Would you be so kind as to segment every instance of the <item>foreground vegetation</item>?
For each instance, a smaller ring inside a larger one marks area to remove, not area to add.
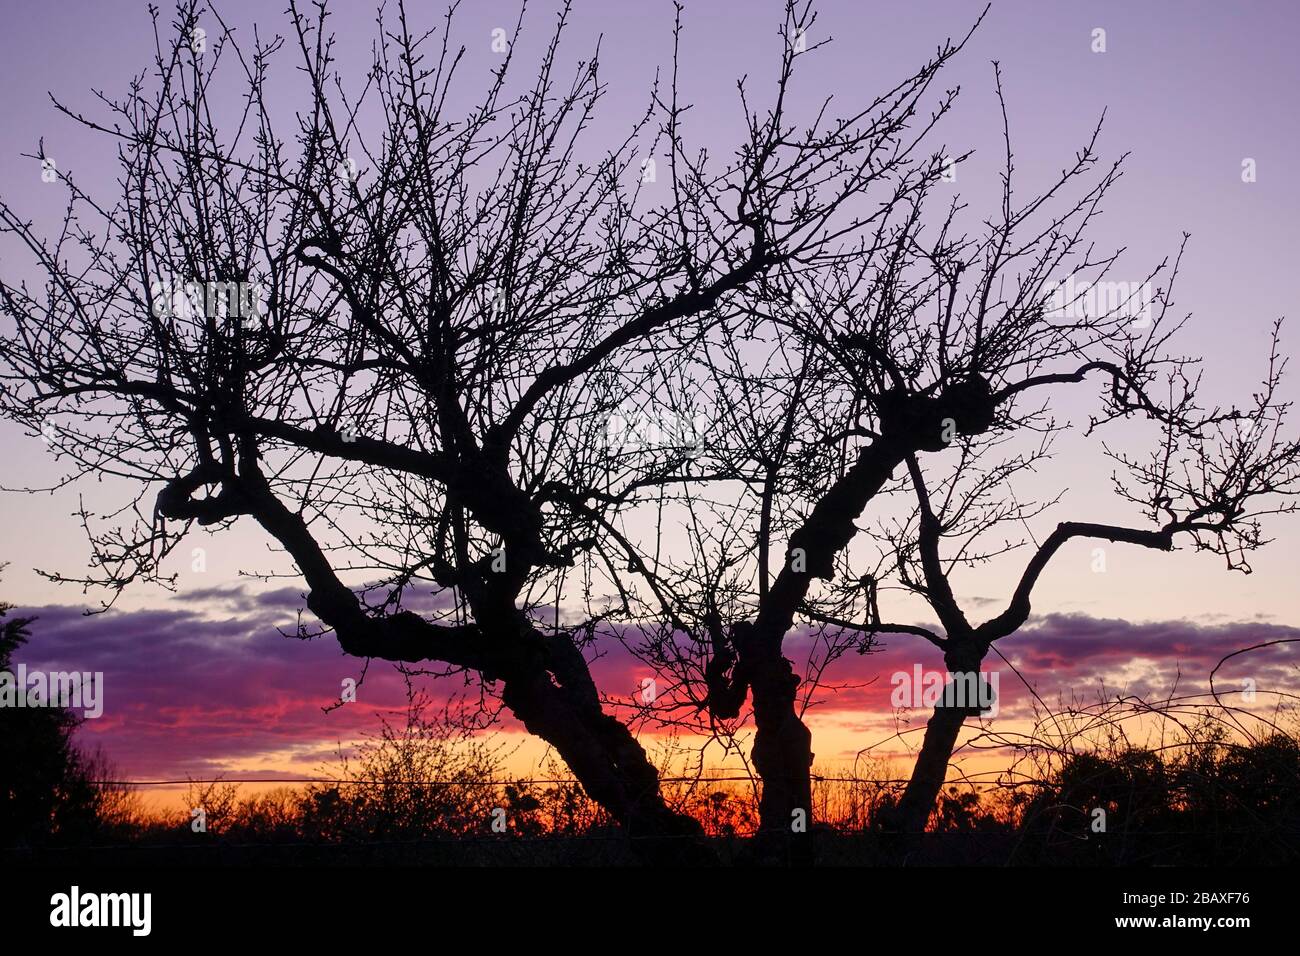
[[[192,783],[181,808],[147,811],[137,792],[89,785],[90,774],[103,771],[103,764],[77,758],[63,770],[56,800],[41,806],[20,832],[11,814],[4,857],[8,863],[274,863],[635,864],[635,849],[605,812],[555,767],[541,783],[507,779],[499,752],[417,701],[403,726],[387,726],[373,739],[326,770],[331,782],[246,793],[238,782]],[[1300,861],[1300,739],[1282,729],[1243,743],[1208,721],[1184,734],[1175,745],[1140,746],[1118,735],[1074,753],[1027,754],[1040,779],[975,786],[950,785],[942,792],[924,840],[901,857],[902,862],[1001,865],[1191,865],[1288,864]],[[818,778],[815,789],[815,860],[827,866],[899,862],[898,848],[884,826],[900,792],[883,765],[877,779]],[[665,784],[671,805],[699,820],[721,863],[745,863],[758,821],[758,797],[750,784],[707,773]]]

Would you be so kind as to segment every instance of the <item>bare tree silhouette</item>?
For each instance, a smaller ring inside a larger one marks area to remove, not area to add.
[[[1020,502],[1007,492],[1009,477],[1034,463],[1045,451],[1010,457],[993,451],[996,439],[966,442],[938,482],[928,481],[916,454],[908,457],[907,467],[917,506],[913,520],[890,533],[899,582],[926,599],[943,625],[945,662],[954,674],[974,674],[997,641],[1015,634],[1030,618],[1032,593],[1044,569],[1067,541],[1082,539],[1171,551],[1182,538],[1196,550],[1221,554],[1229,570],[1249,572],[1248,554],[1266,543],[1261,518],[1294,511],[1300,486],[1300,444],[1283,436],[1282,429],[1289,405],[1277,396],[1285,361],[1279,352],[1279,326],[1275,324],[1266,377],[1249,405],[1227,411],[1198,409],[1188,360],[1175,362],[1164,383],[1171,400],[1145,412],[1161,425],[1154,450],[1144,457],[1106,450],[1118,466],[1113,481],[1116,496],[1134,505],[1146,524],[1127,525],[1064,520],[1033,550],[1003,611],[974,625],[955,596],[951,581],[954,573],[1031,543],[1006,537],[995,543],[984,543],[1008,522],[1020,524],[1045,506]],[[898,824],[908,833],[922,830],[932,809],[963,722],[981,710],[978,706],[936,706],[898,810]]]
[[[787,94],[814,15],[808,4],[787,3],[771,105],[754,107],[745,81],[738,86],[748,132],[725,163],[688,145],[676,80],[656,84],[622,142],[592,151],[585,136],[604,91],[596,55],[561,73],[568,4],[522,84],[516,81],[523,10],[483,94],[463,94],[464,50],[452,41],[454,7],[439,28],[416,27],[402,4],[379,18],[371,70],[353,84],[337,70],[326,5],[290,6],[287,32],[238,42],[217,13],[186,0],[169,25],[154,11],[155,59],[119,100],[101,94],[96,116],[56,103],[60,111],[116,150],[118,192],[96,196],[62,163],[69,204],[62,225],[48,234],[9,204],[0,204],[0,230],[29,262],[8,261],[0,295],[9,326],[0,345],[0,413],[41,435],[71,468],[65,481],[110,478],[133,490],[108,516],[82,511],[93,554],[86,576],[50,575],[117,594],[137,580],[174,583],[163,564],[194,525],[221,530],[248,517],[284,549],[308,587],[306,605],[350,654],[468,675],[562,756],[586,790],[636,837],[696,837],[699,825],[664,802],[656,771],[629,727],[604,706],[587,662],[600,625],[632,613],[627,589],[655,585],[617,525],[640,489],[699,474],[683,444],[610,455],[604,425],[621,402],[654,394],[670,356],[707,346],[710,329],[748,307],[772,276],[841,269],[883,249],[885,216],[857,202],[875,182],[899,181],[894,208],[940,174],[934,162],[911,174],[918,103],[953,46],[889,93],[844,115],[788,116]],[[304,93],[286,122],[275,65],[291,56]],[[768,639],[753,686],[784,686],[789,674]],[[759,630],[793,614],[801,587],[782,581]],[[408,609],[415,586],[439,595],[437,614]],[[587,610],[579,621],[560,605],[577,580]],[[658,158],[661,180],[651,196],[647,164]],[[623,599],[598,601],[601,583]]]
[[[739,315],[711,330],[716,345],[693,355],[682,381],[707,380],[718,400],[703,467],[731,482],[731,494],[684,485],[665,498],[664,508],[688,513],[693,545],[680,559],[655,568],[676,616],[633,646],[645,659],[675,675],[679,692],[662,708],[708,709],[708,732],[730,734],[752,699],[754,767],[763,780],[763,830],[787,835],[810,832],[812,738],[801,717],[831,664],[848,651],[868,651],[882,634],[916,635],[939,648],[954,675],[976,671],[996,641],[1015,632],[1030,614],[1030,596],[1041,570],[1065,542],[1082,537],[1170,550],[1180,538],[1227,556],[1232,568],[1263,541],[1259,517],[1293,508],[1300,450],[1279,431],[1287,406],[1276,397],[1282,366],[1276,329],[1264,388],[1244,408],[1199,408],[1197,361],[1171,351],[1179,327],[1170,298],[1182,251],[1133,283],[1109,280],[1120,253],[1099,254],[1087,233],[1124,160],[1098,168],[1099,121],[1084,147],[1047,187],[1023,199],[1013,189],[1015,167],[999,69],[993,65],[1006,145],[1000,208],[973,234],[963,231],[960,200],[933,194],[949,187],[925,165],[902,178],[859,254],[820,270],[787,269],[767,278]],[[1005,612],[974,625],[959,607],[950,581],[954,569],[989,562],[1018,546],[1014,540],[985,545],[982,537],[1025,522],[1054,502],[1018,503],[1008,483],[1040,462],[1065,423],[1051,415],[1052,395],[1089,382],[1102,383],[1101,405],[1087,425],[1088,436],[1122,419],[1146,421],[1158,430],[1150,462],[1117,455],[1119,496],[1143,508],[1149,527],[1065,521],[1035,551]],[[892,825],[919,832],[932,810],[968,708],[938,707]],[[939,619],[939,630],[889,618],[886,592],[900,587],[923,596]],[[781,648],[795,627],[812,629],[817,639],[802,678]],[[849,550],[867,510],[878,519],[876,554]],[[925,479],[925,461],[948,470],[935,488]]]
[[[49,575],[117,595],[137,580],[176,584],[165,564],[195,525],[222,530],[247,517],[283,549],[307,587],[306,605],[348,656],[397,662],[475,683],[488,721],[503,707],[559,754],[588,793],[655,859],[709,859],[698,823],[663,796],[658,773],[632,728],[596,685],[589,659],[614,638],[672,679],[649,710],[727,740],[752,716],[763,836],[809,833],[813,741],[803,715],[836,659],[892,633],[920,637],[942,650],[949,671],[967,675],[1027,620],[1038,576],[1064,543],[1082,537],[1170,551],[1182,539],[1238,567],[1265,541],[1260,518],[1293,508],[1300,449],[1284,437],[1277,327],[1265,386],[1244,408],[1201,408],[1196,361],[1176,352],[1172,291],[1182,253],[1132,283],[1108,284],[1120,253],[1098,253],[1087,234],[1124,162],[1098,166],[1098,126],[1054,182],[1021,198],[999,70],[993,68],[1006,145],[1000,207],[972,233],[950,183],[965,155],[925,145],[957,96],[934,85],[970,31],[880,96],[833,115],[829,99],[796,109],[794,79],[817,16],[808,2],[785,3],[776,76],[766,106],[738,82],[746,133],[725,162],[690,144],[675,62],[613,148],[587,145],[605,88],[597,53],[562,72],[568,3],[519,81],[524,16],[493,42],[500,58],[485,91],[465,92],[466,49],[453,44],[454,9],[432,30],[380,11],[370,70],[351,85],[336,64],[326,5],[290,5],[287,32],[241,44],[217,13],[185,0],[169,24],[154,13],[155,59],[120,100],[101,95],[98,116],[55,103],[63,114],[115,147],[119,189],[101,198],[65,170],[66,214],[52,233],[0,202],[0,233],[28,259],[1,278],[0,414],[38,434],[71,466],[64,483],[109,478],[126,498],[104,516],[82,507],[93,558],[86,576]],[[1156,431],[1150,460],[1115,452],[1118,494],[1144,512],[1145,526],[1065,521],[1035,549],[1005,610],[975,625],[954,597],[953,573],[1006,555],[1022,542],[983,540],[1053,504],[1017,501],[1007,483],[1040,463],[1061,428],[1048,403],[1062,389],[1097,382],[1104,386],[1088,435],[1121,420],[1146,420]],[[970,707],[938,706],[892,825],[911,834],[925,827]],[[609,425],[625,412],[693,422],[708,404],[707,442],[693,429],[627,448]],[[889,619],[890,589],[919,593],[940,621],[937,629]],[[305,96],[285,121],[274,66],[292,57]],[[787,637],[814,628],[816,649],[802,667],[785,657]],[[852,547],[868,508],[879,521],[874,556]]]

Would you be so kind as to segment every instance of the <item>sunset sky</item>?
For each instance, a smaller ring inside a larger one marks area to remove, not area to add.
[[[1127,247],[1115,279],[1139,280],[1191,233],[1175,298],[1178,312],[1192,312],[1179,349],[1205,358],[1203,390],[1208,403],[1246,399],[1265,371],[1270,323],[1292,312],[1282,345],[1289,355],[1298,347],[1293,287],[1300,263],[1300,128],[1294,100],[1300,77],[1294,46],[1300,7],[1285,3],[1127,2],[1077,3],[995,0],[986,21],[940,82],[963,90],[954,111],[935,132],[933,143],[976,152],[952,185],[979,216],[995,209],[1002,135],[990,61],[1000,61],[1017,164],[1026,193],[1070,162],[1104,109],[1101,158],[1132,152],[1093,235],[1100,247]],[[122,488],[107,482],[38,495],[1,494],[0,597],[39,619],[23,659],[29,666],[105,673],[105,714],[82,730],[130,778],[308,775],[402,704],[404,681],[387,663],[371,666],[357,702],[325,713],[345,677],[360,677],[365,663],[344,657],[330,638],[305,643],[285,636],[304,601],[293,579],[257,580],[240,573],[292,570],[251,520],[217,536],[200,532],[179,551],[177,592],[140,585],[102,616],[82,616],[98,597],[43,580],[33,569],[74,573],[86,563],[87,547],[75,516],[80,494],[92,509],[121,501]],[[1228,573],[1217,556],[1110,547],[1104,574],[1093,571],[1091,542],[1063,548],[1039,584],[1032,625],[1001,648],[1043,701],[1090,697],[1101,689],[1153,696],[1199,692],[1219,659],[1240,647],[1300,635],[1296,571],[1300,564],[1300,522],[1283,518],[1269,527],[1277,540],[1255,556],[1253,575]],[[12,5],[0,43],[0,192],[18,210],[54,226],[64,193],[41,181],[36,142],[92,191],[113,188],[112,147],[56,113],[45,92],[90,115],[97,109],[91,90],[114,94],[147,65],[152,39],[145,4],[136,0]],[[810,105],[829,92],[847,105],[868,100],[912,72],[945,38],[965,34],[983,3],[826,0],[810,41],[834,38],[799,77],[800,93]],[[680,86],[693,109],[686,133],[691,142],[727,154],[744,130],[734,80],[747,73],[756,90],[769,89],[780,48],[781,5],[773,0],[691,1],[685,9]],[[617,135],[643,110],[649,84],[671,55],[673,10],[668,0],[577,1],[566,49],[575,61],[602,35],[604,77],[611,87],[592,136]],[[942,665],[935,651],[915,638],[898,636],[876,654],[845,659],[829,677],[846,685],[810,712],[819,766],[849,768],[863,749],[887,756],[900,750],[889,697],[891,672]],[[1064,436],[1052,461],[1017,493],[1040,497],[1067,488],[1061,503],[1034,527],[1039,535],[1061,518],[1132,523],[1141,519],[1110,491],[1111,463],[1077,433]],[[1277,703],[1270,691],[1300,690],[1295,644],[1233,660],[1221,673],[1220,689],[1254,678],[1264,709]],[[40,440],[2,423],[0,486],[46,487],[61,474]],[[514,25],[516,5],[488,0],[464,5],[455,38],[468,46],[466,76],[488,80],[491,29]],[[1016,556],[957,579],[957,592],[969,609],[995,611],[1008,597],[1025,559]],[[373,5],[350,1],[334,11],[341,65],[363,74],[373,31]],[[593,665],[603,691],[631,699],[648,670],[613,652]],[[240,29],[284,30],[280,3],[225,0],[218,9]],[[999,729],[1024,728],[1033,697],[1005,671]],[[300,76],[285,57],[270,85],[282,106],[307,103]],[[550,29],[554,4],[540,1],[528,10],[533,45]],[[510,768],[523,774],[540,765],[542,746],[531,743],[512,752]],[[1084,389],[1054,410],[1061,417],[1085,415],[1096,390]],[[465,690],[464,680],[453,678],[429,685],[439,698]],[[441,8],[420,2],[416,15],[433,27]],[[893,615],[928,622],[924,609],[909,603]],[[191,570],[194,547],[204,548],[205,571]],[[1254,159],[1257,181],[1241,180],[1245,159]],[[498,733],[506,744],[518,739],[508,719]],[[1105,30],[1106,52],[1092,52],[1098,28]],[[799,638],[786,655],[802,661]]]

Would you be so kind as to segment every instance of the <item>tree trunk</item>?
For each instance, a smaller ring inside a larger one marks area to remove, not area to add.
[[[833,580],[835,573],[834,560],[856,533],[855,521],[870,500],[890,478],[908,446],[893,439],[881,439],[860,452],[852,467],[825,492],[789,540],[785,564],[761,599],[759,611],[752,625],[733,627],[739,670],[749,685],[755,717],[756,731],[753,759],[764,788],[760,807],[760,837],[779,850],[788,847],[787,860],[799,863],[811,862],[812,818],[811,768],[813,757],[810,732],[798,715],[797,691],[801,680],[780,650],[814,579]],[[796,829],[796,811],[802,811],[801,825]]]
[[[569,767],[589,797],[609,812],[623,828],[636,854],[648,864],[708,865],[717,859],[705,842],[703,830],[698,821],[669,807],[660,792],[659,773],[629,729],[618,719],[603,712],[598,701],[587,700],[572,691],[557,685],[546,670],[505,681],[503,701],[531,733],[549,742]]]
[[[963,708],[937,706],[928,722],[923,743],[904,793],[895,811],[894,826],[905,837],[904,842],[914,845],[924,830],[946,777],[946,772],[965,718],[970,711]]]
[[[762,782],[760,805],[760,827],[756,849],[757,862],[807,865],[812,861],[811,842],[812,808],[811,769],[813,758],[810,732],[797,713],[797,693],[800,680],[789,661],[778,653],[750,669],[752,697],[756,731],[752,759]]]
[[[982,714],[984,688],[977,690],[979,701],[961,700],[955,682],[946,686],[944,697],[935,707],[927,725],[923,741],[903,796],[885,821],[891,838],[885,847],[901,863],[920,847],[926,825],[935,808],[965,718]],[[983,649],[960,646],[947,654],[947,662],[954,679],[971,678],[968,688],[981,688],[979,665],[985,653]]]

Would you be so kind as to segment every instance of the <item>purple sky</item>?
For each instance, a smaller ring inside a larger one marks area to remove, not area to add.
[[[977,151],[954,184],[977,214],[992,207],[1000,165],[1000,124],[989,61],[1001,61],[1018,167],[1026,191],[1069,161],[1104,108],[1109,111],[1100,147],[1104,160],[1133,151],[1094,235],[1101,247],[1127,245],[1129,254],[1114,278],[1138,279],[1192,233],[1177,296],[1180,311],[1193,311],[1181,348],[1206,358],[1206,397],[1225,401],[1253,386],[1263,368],[1268,325],[1291,306],[1299,245],[1300,182],[1292,171],[1300,142],[1294,95],[1300,84],[1300,62],[1294,53],[1300,6],[1289,3],[1098,2],[1087,4],[997,0],[979,32],[941,82],[963,88],[956,110],[936,132],[933,143]],[[0,561],[9,561],[0,594],[25,606],[42,605],[41,656],[80,649],[118,669],[130,711],[117,710],[118,748],[133,773],[179,767],[167,754],[169,720],[190,721],[198,761],[243,748],[272,750],[281,736],[312,746],[345,735],[352,718],[320,715],[314,680],[326,697],[354,667],[324,642],[309,649],[276,637],[273,626],[295,607],[296,586],[246,614],[209,595],[236,585],[238,572],[278,565],[254,527],[195,542],[207,549],[207,572],[192,575],[184,548],[179,598],[143,587],[125,597],[122,616],[82,622],[53,605],[78,605],[80,594],[44,583],[31,568],[77,570],[87,553],[73,512],[77,492],[38,497],[0,496],[5,535]],[[1048,659],[1047,631],[1036,635],[1025,659],[1068,682],[1090,676],[1102,662],[1122,673],[1125,648],[1140,647],[1166,663],[1179,659],[1176,641],[1211,641],[1193,655],[1199,665],[1252,629],[1294,623],[1300,537],[1292,527],[1256,559],[1252,577],[1228,576],[1214,557],[1114,550],[1105,576],[1088,572],[1088,547],[1066,548],[1041,582],[1038,610],[1115,621],[1102,639],[1109,651],[1072,670],[1068,659]],[[112,183],[111,149],[52,111],[46,90],[78,110],[94,111],[93,88],[113,94],[145,66],[152,41],[144,3],[127,0],[21,4],[4,0],[0,53],[0,190],[15,207],[46,223],[60,212],[61,189],[43,184],[31,153],[43,135],[47,153],[90,186]],[[966,32],[982,3],[824,2],[812,42],[834,38],[801,75],[799,102],[814,103],[829,91],[848,108],[910,73],[944,38]],[[780,5],[772,0],[686,3],[681,87],[695,105],[687,134],[693,143],[727,153],[741,128],[734,80],[749,73],[753,91],[768,91],[779,48]],[[576,59],[603,33],[604,75],[611,88],[595,132],[619,133],[641,111],[650,80],[671,49],[672,4],[658,1],[580,2],[566,49]],[[1109,495],[1109,463],[1068,438],[1037,490],[1069,489],[1060,512],[1097,521],[1131,518]],[[480,0],[464,7],[456,37],[470,49],[466,77],[485,79],[493,64],[490,30],[514,24],[515,4]],[[41,443],[0,424],[0,485],[40,485],[56,475]],[[333,19],[343,66],[364,67],[373,27],[370,3],[339,4]],[[240,29],[284,30],[280,4],[243,1],[218,7]],[[1007,594],[1013,562],[960,581],[959,592],[970,597]],[[286,109],[302,101],[300,79],[285,56],[272,84]],[[1096,634],[1083,618],[1053,618],[1052,629],[1089,631],[1058,638],[1076,651]],[[555,5],[536,2],[529,12],[534,40],[549,28]],[[415,19],[434,25],[439,5],[419,2]],[[1257,162],[1258,182],[1242,183],[1240,165],[1248,156]],[[1093,29],[1106,30],[1106,53],[1091,52]],[[111,489],[87,488],[90,502],[111,500]],[[1226,622],[1248,622],[1232,632],[1208,629]],[[1123,621],[1186,622],[1142,628]],[[1300,334],[1293,328],[1284,342],[1292,352]]]

